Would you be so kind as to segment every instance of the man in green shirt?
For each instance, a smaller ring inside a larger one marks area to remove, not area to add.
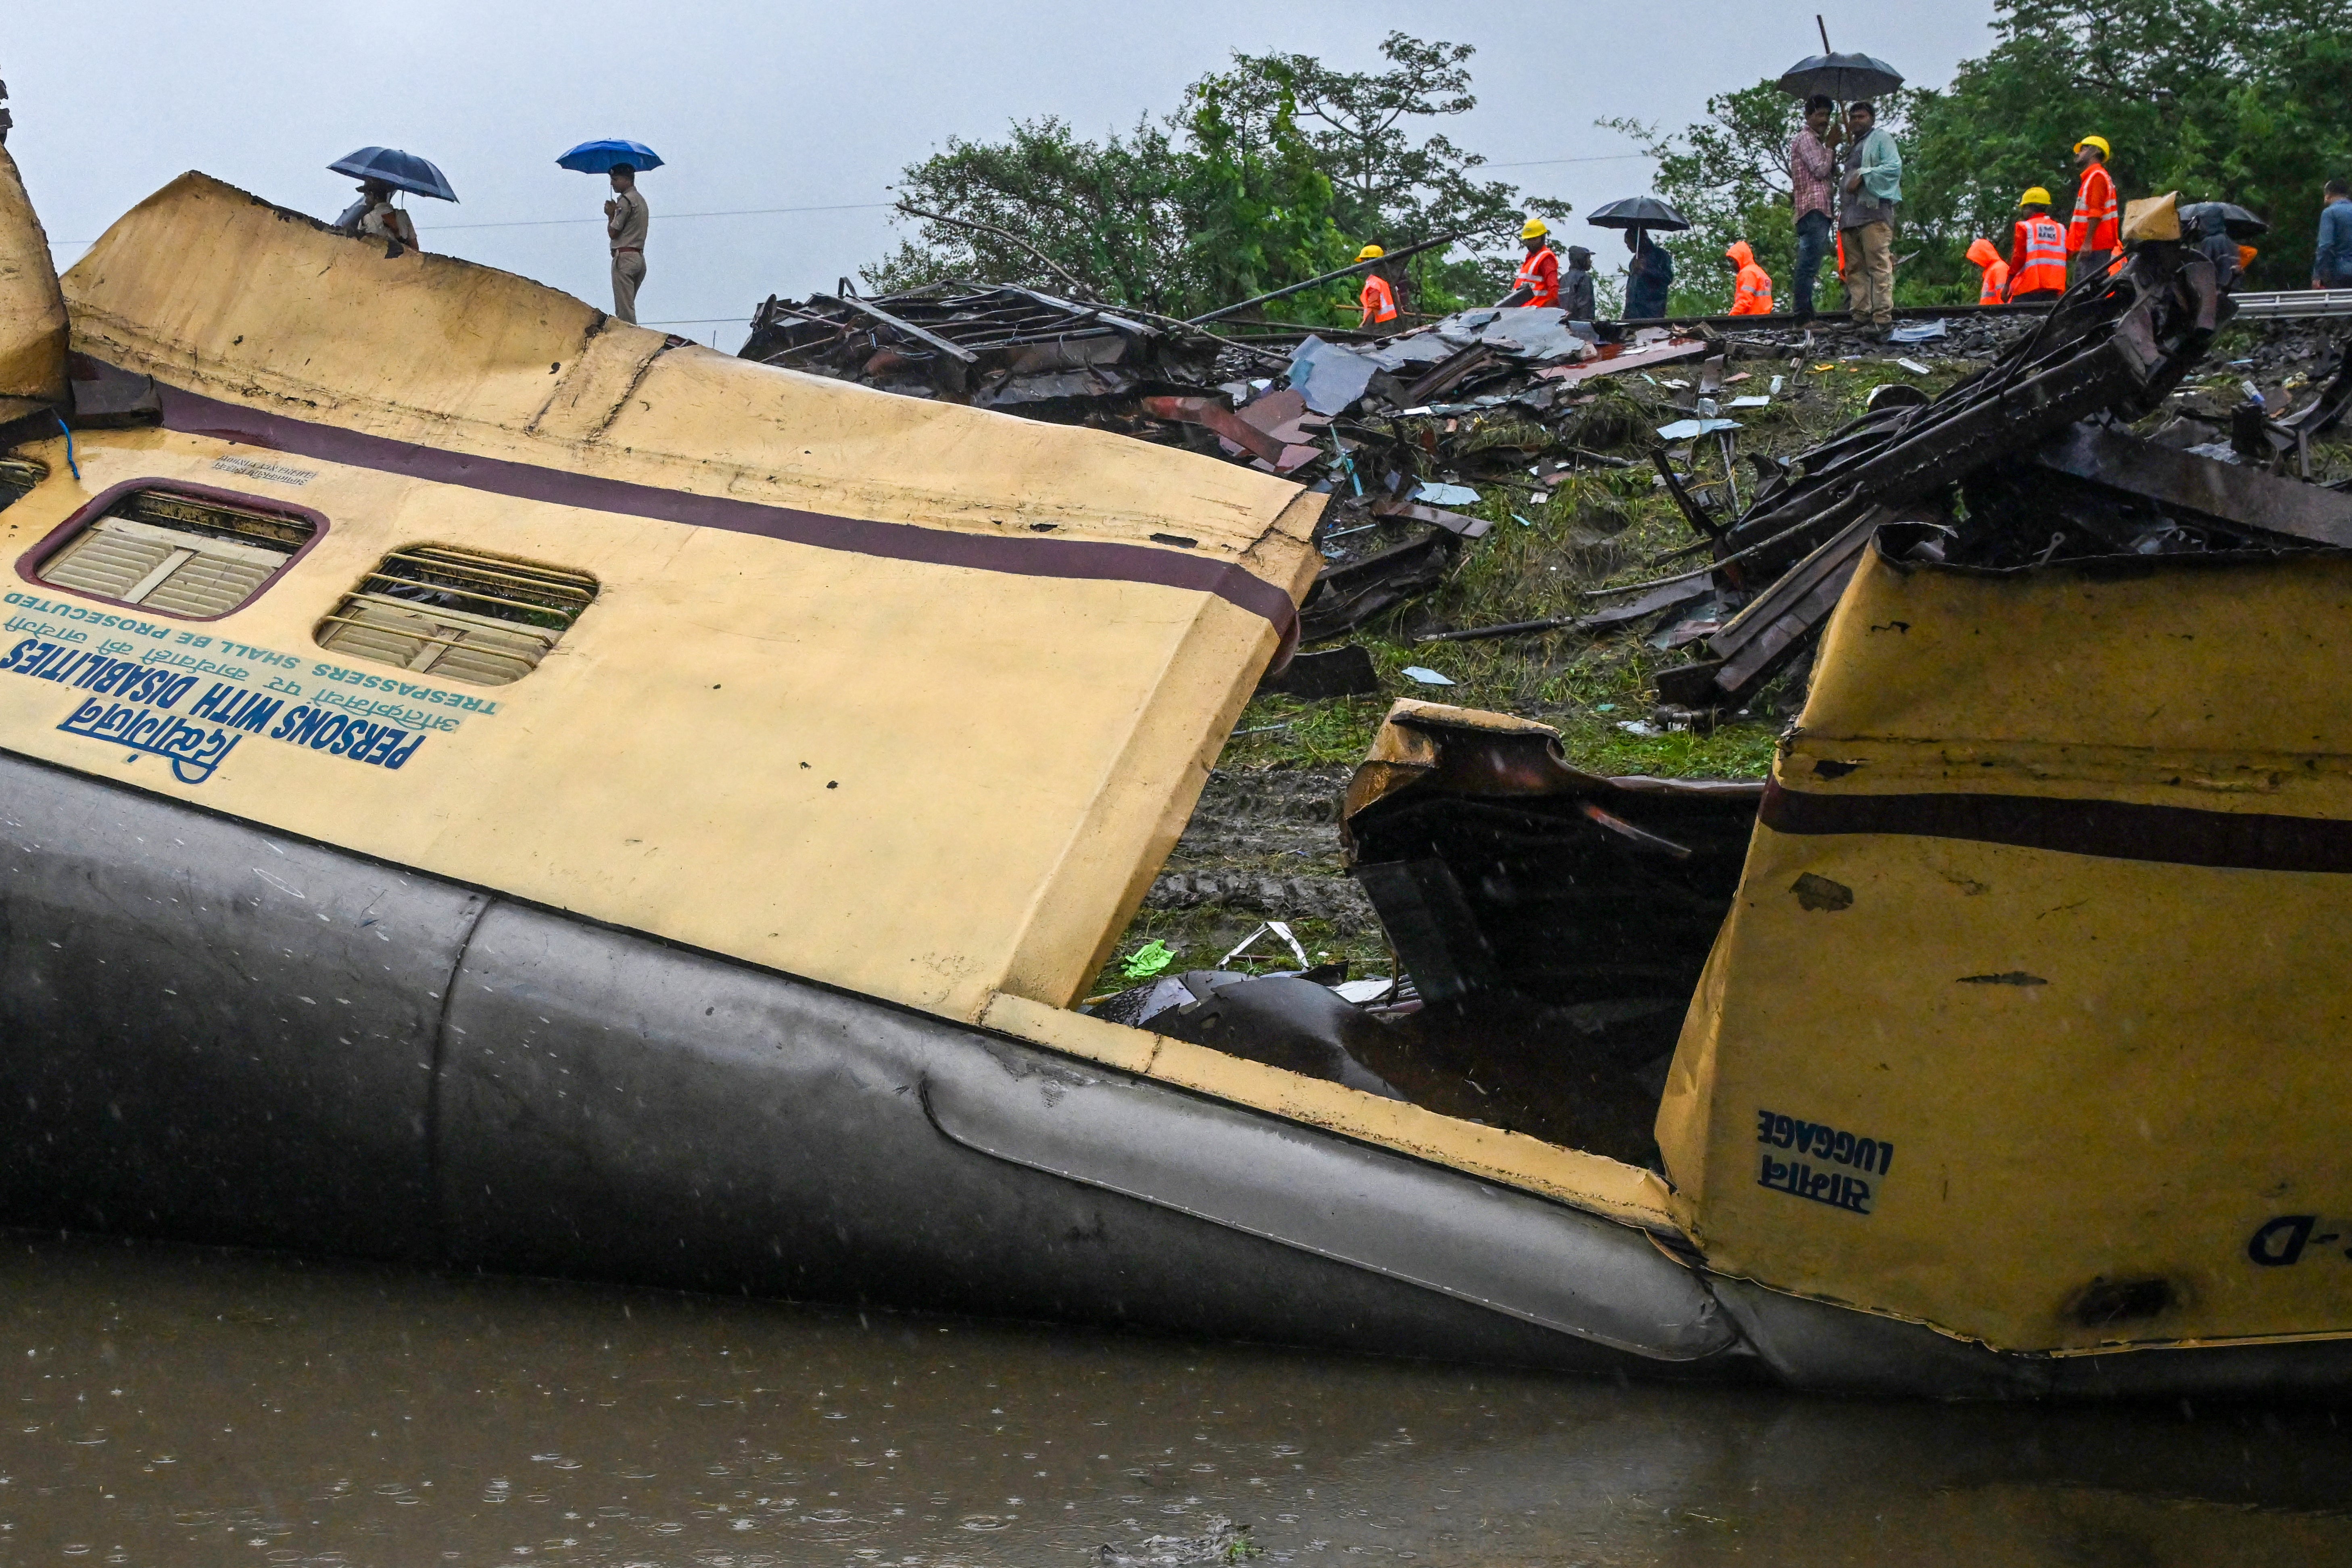
[[[1893,226],[1900,198],[1901,158],[1892,136],[1875,127],[1874,105],[1865,100],[1849,105],[1848,122],[1851,142],[1840,184],[1839,225],[1844,239],[1844,281],[1853,322],[1885,328],[1892,326]]]

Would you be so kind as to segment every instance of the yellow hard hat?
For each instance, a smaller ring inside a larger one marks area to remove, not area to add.
[[[1546,236],[1549,232],[1547,225],[1538,218],[1530,217],[1524,223],[1520,237],[1523,241]]]
[[[2038,185],[2025,190],[2019,203],[2021,207],[2037,205],[2046,206],[2053,205],[2053,197],[2048,190]]]
[[[2090,135],[2080,140],[2072,150],[2078,153],[2085,147],[2094,148],[2100,153],[2103,159],[2112,157],[2111,147],[2105,138],[2095,135]]]
[[[1361,248],[1355,259],[1360,261],[1382,258],[1385,254],[1384,247],[1375,244],[1368,244]]]

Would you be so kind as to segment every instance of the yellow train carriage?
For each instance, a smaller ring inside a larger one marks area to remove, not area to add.
[[[1832,627],[1814,699],[1768,791],[1589,778],[1539,725],[1403,703],[1348,800],[1358,865],[1430,1003],[1421,1027],[1349,1036],[1374,1089],[1171,1024],[1135,1029],[1073,1009],[1181,827],[1236,712],[1294,635],[1320,498],[1264,474],[1105,435],[893,396],[727,359],[484,267],[354,241],[195,174],[141,204],[58,284],[11,164],[0,163],[0,523],[14,566],[0,669],[0,1211],[8,1219],[755,1292],[1085,1319],[1412,1353],[1946,1394],[2340,1386],[2347,1363],[2327,962],[2332,863],[2287,864],[2340,816],[2324,697],[2284,721],[2191,719],[2235,660],[2268,670],[2260,689],[2324,689],[2336,564],[1980,577],[1871,565]],[[1445,1005],[1498,974],[1549,1001],[1519,1016]],[[1474,1058],[1526,1091],[1501,1117],[1459,1098]],[[2128,852],[2142,810],[2222,859]]]

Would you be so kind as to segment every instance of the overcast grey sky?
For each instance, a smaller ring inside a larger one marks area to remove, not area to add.
[[[449,176],[462,205],[411,201],[425,243],[609,303],[599,215],[604,182],[557,170],[552,159],[576,141],[617,134],[650,144],[669,163],[642,182],[656,214],[640,315],[730,350],[759,300],[830,287],[892,246],[887,185],[901,168],[957,137],[989,138],[1013,119],[1054,113],[1095,134],[1174,109],[1184,85],[1240,51],[1296,50],[1354,68],[1378,66],[1378,41],[1391,29],[1474,44],[1477,109],[1445,130],[1530,193],[1569,198],[1580,209],[1645,188],[1650,164],[1640,159],[1596,162],[1629,149],[1594,121],[1624,114],[1678,125],[1698,116],[1707,94],[1755,81],[1818,49],[1813,16],[1824,10],[1833,44],[1887,58],[1919,85],[1942,85],[1958,61],[1987,49],[1992,0],[1496,0],[1439,6],[1378,0],[1187,0],[1181,5],[866,0],[861,5],[676,0],[669,5],[593,0],[532,5],[486,0],[410,0],[397,7],[323,0],[112,0],[100,7],[12,5],[0,52],[17,125],[9,141],[63,266],[126,208],[185,169],[198,168],[278,203],[331,218],[350,198],[352,184],[322,165],[371,142],[430,157]],[[678,215],[788,207],[835,209],[689,218]]]

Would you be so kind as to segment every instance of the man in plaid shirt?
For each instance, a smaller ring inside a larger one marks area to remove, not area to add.
[[[1813,293],[1820,268],[1831,251],[1834,222],[1832,184],[1836,167],[1836,150],[1843,138],[1843,128],[1835,121],[1833,102],[1825,95],[1815,95],[1807,101],[1804,124],[1790,145],[1790,163],[1796,237],[1795,311],[1798,323],[1809,322],[1813,317]]]

